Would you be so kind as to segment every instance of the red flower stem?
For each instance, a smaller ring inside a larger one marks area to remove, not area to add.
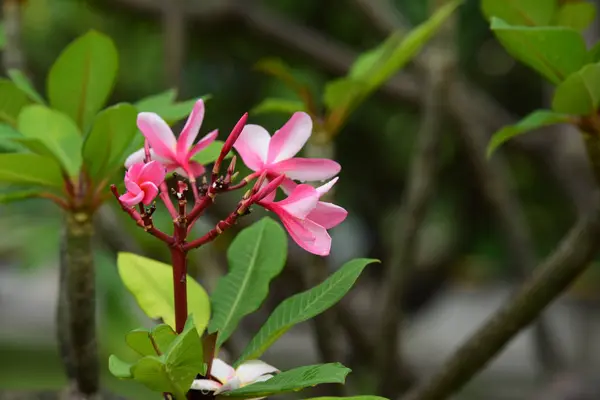
[[[173,272],[174,299],[176,332],[180,334],[183,330],[188,316],[187,305],[187,289],[186,285],[187,277],[187,250],[184,249],[185,246],[177,245],[173,245],[171,248],[171,252]]]
[[[160,185],[160,193],[159,195],[161,199],[165,205],[171,216],[174,221],[178,219],[178,213],[173,204],[171,199],[169,195],[167,183],[163,181]]]
[[[213,189],[214,185],[211,185],[207,194],[201,197],[200,200],[196,203],[187,217],[190,228],[202,214],[213,202],[216,195]]]
[[[223,232],[235,224],[237,220],[241,215],[238,208],[233,212],[225,219],[221,221],[211,230],[201,237],[183,245],[183,249],[186,251],[197,248],[213,240],[217,237]]]

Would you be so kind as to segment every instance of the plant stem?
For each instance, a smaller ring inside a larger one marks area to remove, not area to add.
[[[82,211],[71,211],[66,213],[65,228],[61,250],[60,281],[57,317],[59,347],[68,376],[76,381],[77,389],[86,396],[96,393],[99,388],[99,368],[97,355],[95,313],[95,281],[92,246],[93,225],[91,215]]]
[[[187,253],[179,246],[171,246],[171,252],[173,271],[174,299],[176,326],[176,332],[181,333],[182,332],[186,322],[188,314],[187,307],[187,288],[186,284],[187,270]]]

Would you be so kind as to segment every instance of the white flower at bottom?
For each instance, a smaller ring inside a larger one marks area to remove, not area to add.
[[[251,360],[243,363],[236,369],[216,357],[213,361],[210,373],[216,380],[208,379],[195,379],[191,386],[191,390],[197,390],[214,392],[214,395],[234,390],[256,382],[266,381],[281,371],[276,368],[259,360]]]

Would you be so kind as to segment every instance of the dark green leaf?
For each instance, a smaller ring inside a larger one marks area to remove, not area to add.
[[[5,122],[11,126],[17,128],[17,121],[19,114],[24,107],[31,103],[26,94],[21,90],[12,82],[6,79],[0,79],[0,121]]]
[[[171,382],[177,390],[184,393],[188,391],[193,381],[198,374],[204,375],[206,373],[203,355],[203,347],[198,332],[195,327],[193,316],[190,316],[182,333],[178,335],[172,343],[164,357],[167,373]]]
[[[74,176],[78,174],[80,170],[82,161],[81,156],[82,139],[78,128],[69,117],[60,112],[38,104],[25,107],[20,114],[18,120],[18,129],[26,138],[38,140],[53,154],[70,176]]]
[[[22,189],[18,190],[14,190],[4,191],[0,192],[0,204],[5,204],[26,199],[32,198],[39,197],[41,193],[40,190],[25,190]]]
[[[326,383],[336,383],[343,384],[347,375],[352,371],[339,363],[329,363],[325,364],[305,366],[286,371],[276,375],[267,381],[254,383],[247,386],[236,389],[230,392],[223,393],[224,396],[231,397],[253,398],[273,395],[275,394],[302,390],[302,389]]]
[[[572,28],[558,27],[532,27],[512,26],[500,19],[493,17],[491,24],[492,29],[509,54],[538,72],[551,82],[558,85],[568,76],[578,70],[589,61],[589,57],[584,40],[580,34]]]
[[[322,283],[311,289],[293,296],[282,302],[273,312],[244,350],[236,363],[238,365],[245,360],[257,358],[280,337],[292,327],[297,324],[307,320],[325,311],[339,301],[351,288],[364,268],[369,264],[378,261],[373,259],[355,259],[347,263]]]
[[[63,180],[60,167],[54,160],[34,154],[18,153],[11,154],[0,154],[0,182],[6,183],[23,184],[30,184],[48,186],[58,188],[63,188]]]
[[[0,151],[5,152],[21,152],[26,151],[26,148],[22,145],[15,142],[15,140],[22,139],[25,137],[14,128],[6,123],[0,123]]]
[[[172,267],[167,264],[148,258],[130,253],[120,252],[117,259],[118,270],[122,280],[129,291],[133,294],[142,310],[151,318],[156,319],[161,318],[171,327],[175,325],[175,317],[173,300]],[[187,275],[187,284],[188,312],[194,315],[197,331],[204,332],[210,316],[210,305],[207,293],[193,278]]]
[[[481,0],[482,11],[488,20],[495,16],[513,25],[541,26],[550,24],[554,17],[557,9],[558,4],[558,0]]]
[[[318,397],[307,399],[304,400],[390,400],[384,397],[368,395],[363,395],[365,396],[361,396],[339,397],[328,397],[330,396],[322,397]]]
[[[128,363],[123,361],[114,355],[110,355],[108,365],[109,370],[112,374],[114,376],[118,378],[124,379],[128,379],[132,378],[131,369],[132,365]]]
[[[19,89],[23,92],[33,101],[41,104],[45,104],[44,100],[41,96],[35,89],[29,79],[22,71],[15,69],[9,69],[7,72],[10,78]]]
[[[558,11],[557,20],[557,25],[573,28],[578,31],[583,31],[589,27],[596,17],[596,8],[593,3],[586,1],[581,1],[577,2],[569,2],[562,5]]]
[[[118,64],[118,53],[112,40],[107,35],[91,30],[69,44],[62,52],[50,70],[47,82],[49,102],[53,108],[63,112],[74,120],[84,134],[91,125],[97,112],[101,110],[112,91],[117,76]]]
[[[125,103],[121,103],[101,111],[96,117],[91,132],[87,137],[83,145],[83,158],[87,169],[91,177],[96,180],[100,180],[106,178],[117,166],[121,166],[124,160],[125,153],[138,131],[136,126],[137,110],[133,105]]]
[[[268,294],[270,281],[279,274],[284,267],[287,254],[287,237],[281,225],[266,216],[260,221],[241,231],[236,237],[230,246],[227,253],[229,266],[229,273],[220,279],[214,292],[211,297],[213,316],[208,329],[209,334],[218,331],[217,346],[221,346],[233,332],[242,318],[258,309]]]
[[[197,153],[192,159],[204,165],[209,164],[215,161],[218,157],[225,142],[218,140],[216,140],[210,144],[204,149]],[[227,159],[231,158],[234,155],[231,152],[224,158]]]
[[[600,62],[600,42],[597,42],[590,50],[590,55],[591,61],[595,63]]]
[[[505,127],[494,134],[491,139],[487,149],[487,156],[490,157],[497,148],[504,143],[512,138],[522,134],[542,127],[562,123],[569,122],[569,116],[564,114],[560,114],[547,110],[537,110],[527,116],[517,123],[517,124]]]
[[[552,107],[555,112],[576,115],[590,115],[596,111],[600,103],[600,63],[588,65],[571,75],[557,87],[553,98]]]
[[[256,115],[270,113],[282,113],[288,115],[290,115],[298,111],[305,111],[304,103],[302,101],[296,100],[273,98],[267,98],[260,103],[251,110],[249,114],[254,114]]]

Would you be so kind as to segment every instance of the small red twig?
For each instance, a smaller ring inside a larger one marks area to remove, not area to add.
[[[166,181],[163,181],[160,185],[159,190],[160,188],[160,193],[159,195],[161,199],[165,205],[169,213],[174,221],[178,219],[178,213],[173,204],[171,199],[169,195],[168,188]]]

